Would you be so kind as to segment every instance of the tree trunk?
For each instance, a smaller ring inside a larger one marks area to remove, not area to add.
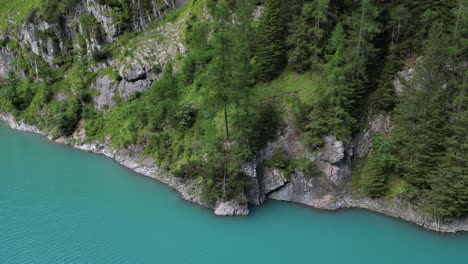
[[[225,105],[224,110],[224,117],[225,125],[226,141],[228,142],[230,141],[230,137],[229,128],[228,119],[227,108]]]

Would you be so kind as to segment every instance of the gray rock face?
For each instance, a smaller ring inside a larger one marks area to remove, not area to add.
[[[113,42],[116,38],[121,32],[121,30],[114,22],[111,15],[113,10],[109,7],[98,3],[94,0],[85,0],[85,6],[87,11],[96,18],[97,21],[101,26],[106,34],[106,42]]]
[[[296,202],[322,209],[328,209],[330,210],[337,209],[339,205],[337,202],[337,191],[335,186],[330,181],[323,177],[317,177],[307,178],[302,173],[298,173],[291,178],[291,181],[281,188],[268,195],[268,198],[284,201],[289,201]]]
[[[344,162],[340,162],[335,164],[333,164],[326,162],[320,162],[319,167],[322,172],[323,172],[325,177],[327,178],[336,185],[338,186],[342,186],[346,183],[346,179],[351,175],[351,172],[349,168]]]
[[[378,117],[370,121],[369,128],[357,134],[353,140],[353,159],[360,159],[365,158],[368,154],[375,134],[380,133],[386,133],[392,130],[392,125],[390,116],[387,114],[379,114]]]
[[[119,70],[119,75],[129,82],[134,82],[138,80],[146,78],[148,72],[151,71],[151,67],[148,65],[141,65],[137,60],[140,58],[135,58],[135,60],[130,60],[132,59],[128,58],[126,63],[121,66]]]
[[[342,141],[337,141],[335,136],[327,136],[323,138],[324,142],[324,145],[321,150],[320,158],[321,160],[332,164],[336,163],[344,158],[345,153],[345,149],[344,144]]]
[[[254,16],[253,14],[254,20],[254,21],[258,22],[263,14],[264,12],[264,8],[265,10],[264,6],[257,6],[254,11]]]
[[[401,96],[404,90],[404,84],[412,79],[414,74],[415,70],[414,68],[406,67],[406,68],[399,72],[398,72],[396,77],[394,81],[393,80],[395,94],[398,96]]]
[[[260,186],[261,182],[259,180],[260,175],[259,170],[259,163],[256,159],[252,161],[248,162],[243,165],[242,168],[243,173],[251,178],[252,178],[253,186],[251,186],[245,189],[244,192],[246,199],[249,204],[258,205],[259,205],[264,202],[265,198],[265,197],[262,190]]]
[[[142,92],[152,86],[153,81],[152,77],[147,79],[140,80],[133,82],[126,82],[124,81],[119,84],[118,88],[120,93],[124,99],[127,99],[132,95],[138,92]]]
[[[93,99],[95,105],[98,109],[103,110],[107,107],[108,108],[112,108],[115,104],[114,97],[117,86],[112,78],[107,75],[103,75],[101,76],[97,76],[95,80],[91,85],[91,89],[97,90],[100,94]]]
[[[282,186],[286,183],[286,179],[283,174],[281,170],[275,169],[271,169],[267,167],[265,167],[264,169],[263,167],[262,184],[262,189],[265,194],[267,194],[277,189]]]
[[[173,61],[178,54],[184,54],[186,51],[182,32],[183,22],[181,23],[169,23],[155,29],[146,31],[142,34],[141,39],[138,43],[138,49],[131,51],[129,56],[122,62],[117,62],[116,66],[122,79],[118,86],[119,93],[124,99],[128,98],[137,92],[141,92],[151,87],[154,81],[159,80],[168,62]],[[171,1],[168,6],[180,6],[187,1]],[[161,71],[154,72],[155,64]]]
[[[263,150],[260,153],[255,170],[249,170],[255,172],[247,175],[256,174],[254,187],[248,188],[245,192],[248,202],[254,204],[260,204],[264,201],[266,197],[279,200],[297,202],[320,208],[329,209],[336,209],[337,194],[344,188],[351,173],[344,159],[349,151],[344,142],[336,140],[336,137],[330,136],[324,138],[324,145],[317,155],[308,154],[299,140],[301,133],[290,124],[283,131],[277,141],[271,143]],[[284,148],[290,158],[297,157],[307,158],[318,165],[323,175],[315,177],[306,177],[303,172],[296,170],[294,174],[285,176],[281,170],[265,167],[263,165],[263,161],[270,159],[275,148]]]
[[[324,144],[320,150],[319,161],[319,167],[326,177],[338,186],[344,185],[345,181],[349,175],[350,177],[350,171],[344,160],[346,153],[345,143],[341,141],[336,140],[336,137],[332,136],[327,136],[323,138]],[[348,155],[352,155],[352,153],[348,153]]]
[[[342,199],[342,208],[362,208],[377,212],[407,221],[411,222],[428,229],[441,232],[448,232],[452,233],[460,231],[468,231],[468,218],[461,219],[448,223],[441,223],[432,219],[419,209],[412,205],[398,198],[389,201],[384,198],[379,199],[363,198],[355,198],[345,195]]]
[[[117,82],[112,80],[106,75],[98,75],[90,87],[100,92],[94,100],[95,105],[101,110],[108,107],[112,108],[115,104],[113,97],[118,93],[122,98],[126,99],[137,93],[150,88],[154,81],[159,79],[165,66],[175,58],[177,54],[186,52],[183,36],[184,19],[178,23],[166,23],[158,28],[147,30],[140,34],[134,45],[134,50],[122,50],[125,55],[91,65],[91,71],[98,72],[102,69],[110,69],[120,74],[121,81]],[[123,31],[113,18],[114,7],[100,4],[95,0],[80,0],[71,13],[66,15],[64,22],[61,26],[38,20],[31,23],[27,22],[18,30],[7,36],[1,35],[2,39],[8,37],[19,42],[21,47],[30,50],[35,54],[42,57],[52,68],[61,60],[55,60],[61,56],[67,57],[71,54],[71,48],[90,53],[101,50],[104,44],[114,42]],[[151,0],[150,3],[153,9],[149,10],[145,7],[139,5],[138,1],[132,6],[134,17],[130,18],[134,27],[133,30],[141,30],[150,22],[161,19],[168,12],[185,4],[188,0]],[[12,63],[17,53],[5,47],[0,49],[0,78],[5,78],[10,71],[14,69]],[[93,16],[104,33],[102,38],[93,35],[85,36],[83,26],[80,21],[80,17],[85,14]],[[85,37],[84,43],[75,41],[78,36]],[[34,67],[37,63],[33,60],[29,63]],[[71,47],[63,43],[74,43]],[[14,72],[19,76],[24,76],[19,72]]]
[[[68,97],[69,99],[69,95],[64,93],[58,93],[57,95],[56,93],[55,100],[57,100],[59,102],[66,100]]]
[[[136,13],[136,14],[132,19],[132,27],[137,31],[144,29],[147,24],[152,22],[156,20],[160,20],[169,10],[180,7],[185,4],[189,0],[163,0],[165,4],[162,4],[160,0],[152,0],[151,3],[152,9],[145,9],[145,7],[141,6],[139,1],[133,4],[141,11]]]
[[[46,133],[45,133],[35,126],[27,124],[21,121],[17,122],[13,116],[14,115],[0,113],[0,121],[2,121],[7,122],[7,123],[10,127],[10,128],[25,132],[27,132],[42,135],[46,135]]]
[[[15,53],[12,51],[7,47],[3,48],[0,48],[0,79],[6,78],[8,76],[9,72],[14,70],[14,67],[12,63],[15,58]]]
[[[20,33],[20,37],[21,43],[29,45],[30,50],[35,54],[38,55],[40,54],[39,46],[39,42],[37,36],[36,29],[35,25],[31,24],[27,24],[21,29]]]

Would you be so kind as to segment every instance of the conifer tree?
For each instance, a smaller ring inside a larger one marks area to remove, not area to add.
[[[328,61],[324,66],[324,70],[327,80],[327,86],[319,87],[312,110],[308,117],[310,121],[306,128],[306,135],[311,146],[319,146],[322,142],[320,137],[330,134],[334,135],[341,140],[347,140],[351,133],[351,129],[356,120],[349,114],[350,108],[354,102],[351,99],[353,91],[352,87],[348,85],[346,78],[346,74],[350,66],[346,63],[344,54],[345,48],[345,32],[342,24],[338,23],[330,39],[329,50],[333,53],[328,57]]]
[[[466,155],[468,152],[468,144],[467,140],[468,134],[468,115],[467,111],[468,103],[468,97],[466,93],[468,82],[467,83],[468,73],[464,71],[466,60],[464,60],[463,38],[460,34],[466,33],[468,27],[463,27],[459,28],[458,24],[462,21],[466,20],[466,15],[458,13],[462,7],[462,1],[459,1],[460,7],[455,13],[455,22],[449,37],[451,46],[447,47],[448,51],[446,59],[446,64],[451,65],[451,74],[445,74],[449,77],[453,77],[445,83],[446,93],[450,97],[449,111],[450,109],[446,139],[444,143],[446,149],[443,158],[440,160],[438,169],[434,175],[430,180],[430,190],[426,194],[427,198],[425,206],[426,210],[436,219],[440,221],[446,221],[455,219],[468,213],[468,159]],[[453,84],[453,89],[450,89]]]
[[[410,184],[423,189],[429,187],[429,180],[437,170],[437,164],[444,150],[444,145],[443,145],[447,120],[447,100],[446,96],[448,87],[447,84],[449,75],[446,71],[447,48],[448,46],[447,37],[438,27],[433,29],[429,38],[426,42],[424,55],[416,67],[416,73],[412,80],[405,86],[405,90],[397,107],[395,120],[397,128],[395,133],[397,141],[399,142],[399,154],[404,171],[404,177]]]
[[[311,64],[319,62],[320,56],[322,55],[325,36],[325,30],[328,20],[327,14],[329,7],[329,0],[316,0],[318,1],[308,2],[303,5],[301,12],[294,21],[291,28],[291,34],[287,37],[288,45],[292,47],[289,53],[289,62],[294,69],[299,72],[307,70]]]
[[[375,4],[375,0],[361,0],[359,8],[351,16],[347,18],[346,23],[350,29],[348,34],[349,40],[348,46],[351,51],[347,55],[348,62],[352,65],[351,80],[355,81],[360,80],[367,80],[366,68],[368,63],[375,55],[376,51],[373,42],[372,42],[376,35],[381,30],[381,26],[376,20],[380,12],[379,6]]]
[[[364,193],[372,197],[379,197],[385,194],[388,188],[386,183],[389,176],[397,170],[399,166],[399,161],[393,153],[393,147],[387,139],[382,135],[376,135],[373,140],[371,153],[363,168],[361,182]]]
[[[430,180],[431,189],[427,193],[427,201],[425,206],[427,211],[438,220],[447,221],[461,216],[468,213],[468,160],[466,155],[468,152],[468,143],[467,139],[468,135],[467,129],[468,125],[468,115],[465,109],[460,112],[454,113],[449,127],[450,136],[446,140],[447,149],[443,157],[440,162],[439,167],[434,175]]]
[[[400,4],[390,10],[390,20],[388,24],[389,29],[390,33],[390,45],[389,49],[390,51],[389,58],[392,59],[396,58],[398,56],[400,44],[405,36],[405,32],[408,24],[410,21],[410,14],[404,4]]]
[[[257,40],[255,58],[258,76],[258,80],[265,82],[272,80],[279,74],[284,67],[287,61],[285,40],[286,36],[286,30],[281,13],[282,0],[266,0],[264,13],[260,19],[258,27]]]
[[[253,23],[253,13],[255,5],[254,6],[253,0],[240,0],[236,2],[237,5],[236,14],[238,21],[231,26],[233,27],[231,34],[233,38],[232,59],[235,65],[232,71],[233,88],[235,92],[233,99],[235,106],[236,113],[233,117],[236,131],[235,132],[236,140],[243,144],[247,144],[245,134],[247,125],[246,118],[249,114],[249,105],[244,98],[247,98],[251,88],[255,83],[255,75],[254,66],[252,63],[252,58],[254,53],[255,43],[255,37]]]

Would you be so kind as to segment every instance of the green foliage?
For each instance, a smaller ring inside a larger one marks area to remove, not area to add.
[[[406,87],[401,101],[397,107],[395,120],[397,124],[397,128],[395,136],[399,145],[399,155],[402,162],[405,180],[419,188],[429,188],[428,178],[429,180],[436,170],[438,162],[444,150],[443,138],[446,133],[447,116],[444,84],[448,83],[447,77],[450,76],[446,71],[447,48],[446,38],[435,29],[428,40],[426,46],[425,56],[416,68],[416,73],[414,77]]]
[[[57,128],[59,135],[70,136],[75,130],[80,119],[81,115],[81,105],[79,101],[75,99],[71,99],[63,102],[60,106],[60,110],[61,114],[57,117]]]
[[[394,83],[395,76],[395,72],[401,67],[400,63],[394,61],[390,61],[383,66],[382,77],[377,83],[377,89],[373,92],[371,94],[368,99],[369,109],[370,113],[378,113],[382,111],[388,112],[394,108],[396,104],[396,97]]]
[[[273,151],[272,155],[270,159],[264,162],[264,163],[267,167],[280,169],[284,170],[288,168],[289,162],[289,158],[286,149],[283,147],[278,147],[273,150]]]
[[[187,104],[189,103],[182,103],[178,108],[178,109],[175,114],[175,121],[177,122],[176,127],[181,130],[183,131],[189,128],[191,128],[196,120],[197,113],[198,111],[195,107],[193,103]]]
[[[320,169],[315,162],[314,162],[309,159],[301,158],[294,158],[296,159],[291,159],[289,160],[289,164],[287,170],[289,175],[295,174],[297,169],[298,170],[304,174],[304,176],[309,177],[317,177],[321,175],[322,173]]]
[[[0,48],[2,48],[6,47],[8,43],[8,42],[11,40],[7,37],[0,39]]]
[[[23,21],[32,13],[34,9],[35,9],[41,5],[42,0],[28,0],[18,1],[4,0],[0,0],[0,32],[5,32],[9,25],[9,20],[13,20],[21,23]]]
[[[82,14],[79,19],[80,23],[83,33],[84,36],[89,39],[89,38],[100,39],[101,37],[100,27],[95,17],[89,14]]]
[[[360,175],[362,189],[365,195],[372,197],[379,197],[385,195],[388,189],[387,181],[390,175],[391,175],[398,171],[400,162],[394,154],[395,150],[393,145],[382,135],[376,135],[373,140],[371,153],[362,169],[361,176]]]
[[[351,69],[351,80],[355,81],[360,79],[367,80],[367,66],[369,61],[372,60],[376,52],[373,41],[376,36],[381,30],[381,24],[376,20],[381,10],[380,6],[376,4],[374,0],[360,0],[360,6],[353,13],[353,14],[345,19],[346,26],[349,27],[348,33],[348,47],[346,59]]]
[[[331,134],[336,136],[341,140],[347,140],[351,134],[351,131],[356,121],[350,113],[354,102],[352,98],[354,90],[346,78],[347,73],[350,65],[346,63],[344,51],[345,47],[345,33],[342,25],[338,23],[330,39],[330,43],[329,48],[333,53],[327,57],[328,61],[324,66],[324,72],[327,78],[327,86],[320,87],[307,120],[309,120],[309,124],[306,125],[306,132],[305,139],[306,143],[312,147],[320,146],[322,143],[322,137]]]
[[[287,40],[288,45],[291,47],[288,55],[290,64],[297,72],[302,72],[310,68],[312,63],[320,63],[327,34],[326,30],[329,26],[328,19],[329,0],[318,0],[310,2],[306,2],[302,7],[300,15],[296,16],[291,28],[291,32]]]
[[[65,22],[65,17],[79,2],[79,0],[64,0],[60,1],[52,0],[44,0],[40,7],[41,13],[41,17],[49,23],[53,23],[61,25]]]
[[[111,58],[112,54],[109,48],[109,47],[105,46],[107,47],[103,47],[101,50],[97,50],[93,51],[91,55],[94,61],[99,62],[105,61],[106,60],[110,58]]]
[[[258,79],[265,82],[269,81],[277,77],[284,67],[287,61],[285,39],[286,41],[286,30],[282,18],[281,1],[277,0],[266,0],[264,13],[260,20],[257,31],[257,39],[255,57],[255,62],[258,74]]]
[[[26,83],[19,80],[11,73],[8,78],[4,83],[2,89],[2,93],[1,95],[5,100],[10,102],[14,108],[18,111],[23,111],[28,107],[32,100],[34,96],[33,92],[30,86]]]
[[[465,104],[464,108],[459,111],[452,114],[449,126],[449,131],[446,142],[447,148],[441,160],[433,178],[429,179],[430,189],[426,194],[427,198],[425,206],[426,210],[437,219],[443,221],[452,220],[467,214],[468,212],[468,163],[466,156],[468,149],[467,137],[468,115],[466,111],[466,95],[464,95]]]

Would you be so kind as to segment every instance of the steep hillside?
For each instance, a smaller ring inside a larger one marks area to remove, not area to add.
[[[219,215],[246,215],[249,205],[260,205],[268,198],[301,203],[324,209],[362,207],[408,220],[435,230],[446,231],[468,230],[468,195],[466,107],[467,38],[468,22],[465,1],[296,0],[292,1],[261,0],[131,0],[31,0],[27,1],[1,1],[0,24],[0,117],[19,129],[42,133],[51,139],[108,156],[141,173],[160,180],[179,190],[185,198],[211,208]]]

